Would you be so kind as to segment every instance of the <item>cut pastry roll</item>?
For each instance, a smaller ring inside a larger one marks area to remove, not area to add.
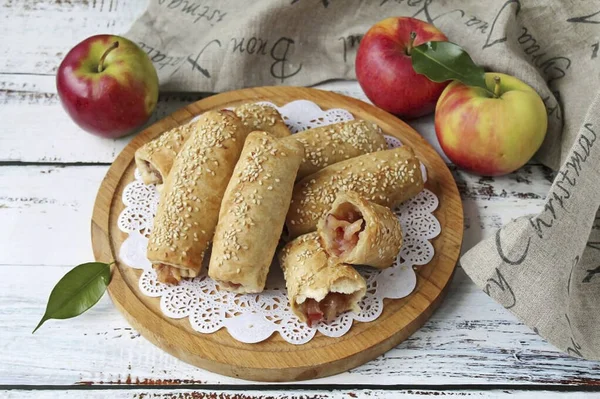
[[[339,193],[331,208],[318,224],[318,231],[322,244],[329,255],[345,263],[360,265],[366,265],[382,269],[391,266],[399,254],[403,239],[400,221],[390,209],[366,200],[354,192]]]
[[[378,125],[372,122],[361,120],[353,120],[307,130],[293,135],[285,140],[296,140],[304,146],[305,154],[296,179],[299,180],[328,166],[357,156],[386,149],[387,145],[382,132]]]
[[[295,185],[292,197],[292,202],[286,220],[286,225],[289,236],[293,238],[316,230],[318,222],[328,211],[340,192],[349,191],[354,191],[367,200],[390,208],[394,207],[418,194],[423,188],[423,180],[419,162],[412,149],[404,146],[390,150],[375,152],[337,163],[306,177]]]
[[[138,149],[135,154],[135,159],[136,165],[145,184],[156,184],[161,187],[165,176],[166,177],[171,169],[176,156],[178,154],[185,142],[196,128],[196,123],[189,123],[172,129],[162,134],[157,138],[147,143]]]
[[[275,137],[281,138],[292,135],[285,123],[279,112],[275,108],[271,106],[253,103],[249,103],[233,108],[236,115],[241,118],[244,124],[252,131],[264,131]]]
[[[292,310],[300,320],[311,326],[322,320],[331,321],[340,314],[347,311],[360,312],[358,304],[366,293],[366,283],[364,279],[352,266],[338,262],[328,256],[319,241],[317,232],[301,236],[287,244],[279,253],[280,265],[284,272],[290,305]]]
[[[156,184],[159,190],[170,171],[175,158],[182,148],[185,142],[196,129],[198,123],[192,122],[167,131],[138,149],[135,154],[136,165],[145,184]],[[291,134],[278,111],[274,108],[269,106],[250,103],[239,106],[233,110],[249,131],[256,130],[266,131],[276,137],[285,137]]]
[[[212,238],[217,224],[219,208],[227,185],[239,156],[248,131],[239,118],[232,111],[208,111],[198,120],[195,130],[176,158],[171,171],[166,178],[148,244],[147,256],[157,273],[159,281],[175,285],[183,278],[196,277],[201,269],[205,251]]]
[[[219,219],[214,238],[209,268],[209,276],[224,289],[239,293],[257,293],[263,291],[271,262],[276,250],[289,206],[296,173],[302,159],[303,149],[297,142],[284,142],[264,132],[255,131],[249,134],[231,179],[227,187],[220,210]]]

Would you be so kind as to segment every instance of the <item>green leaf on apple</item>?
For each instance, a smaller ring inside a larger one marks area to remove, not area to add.
[[[424,75],[431,80],[437,82],[442,82],[450,80],[457,80],[469,86],[481,87],[487,91],[489,91],[485,83],[485,72],[483,68],[475,64],[467,52],[462,48],[454,43],[442,41],[430,41],[422,44],[413,48],[411,54],[413,68],[418,73]]]
[[[74,268],[65,275],[56,285],[50,295],[45,313],[33,333],[46,321],[50,319],[66,319],[78,316],[90,308],[97,303],[104,293],[111,279],[110,267],[112,263],[108,264],[99,262],[91,262],[79,265]]]

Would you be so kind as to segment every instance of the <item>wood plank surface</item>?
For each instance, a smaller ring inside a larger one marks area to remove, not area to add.
[[[75,44],[89,36],[100,33],[124,34],[132,23],[143,11],[147,3],[146,0],[129,1],[121,0],[0,0],[0,37],[7,38],[0,48],[0,73],[37,74],[54,74],[66,52]]]
[[[117,140],[100,138],[85,132],[72,122],[60,104],[54,85],[54,76],[0,75],[0,118],[3,122],[0,126],[0,161],[26,162],[111,163],[117,155],[133,137],[133,135]],[[148,124],[159,120],[188,104],[206,96],[202,94],[161,94],[156,110]]]
[[[18,165],[0,166],[0,243],[12,243],[1,247],[0,264],[32,265],[72,265],[92,259],[91,246],[89,236],[89,224],[96,192],[107,170],[107,166]],[[498,227],[514,218],[541,210],[543,199],[551,184],[549,169],[539,166],[526,166],[516,173],[491,179],[478,177],[456,169],[452,171],[462,198],[465,217],[465,228],[463,252],[469,249],[482,238],[491,235]],[[39,243],[43,248],[52,250],[32,251],[32,243]]]
[[[196,368],[174,358],[148,342],[129,326],[106,295],[93,309],[77,318],[63,321],[48,321],[35,335],[30,334],[43,312],[48,295],[56,281],[69,270],[69,266],[5,265],[0,268],[0,333],[0,385],[111,385],[252,384],[246,381],[225,377]],[[576,359],[559,353],[477,288],[459,267],[446,299],[426,324],[402,344],[376,359],[347,373],[298,384],[389,385],[467,385],[496,384],[519,385],[551,384],[585,386],[600,386],[600,364]]]
[[[50,399],[71,398],[75,397],[93,399],[109,397],[113,399],[359,399],[363,398],[378,399],[421,399],[428,396],[434,396],[486,399],[496,399],[510,395],[514,399],[520,399],[540,397],[547,399],[557,399],[567,397],[571,399],[586,399],[597,398],[597,394],[590,392],[576,392],[570,393],[546,391],[542,390],[533,392],[510,390],[465,390],[453,389],[442,391],[422,389],[382,390],[343,389],[333,390],[302,390],[291,393],[283,391],[263,390],[258,391],[218,390],[201,390],[183,389],[179,390],[165,389],[155,390],[147,389],[130,389],[126,390],[116,389],[104,390],[38,391],[24,391],[20,390],[0,391],[0,397],[8,399],[20,398],[25,399]]]
[[[56,92],[54,76],[45,76],[0,74],[0,118],[3,122],[0,126],[0,161],[41,162],[60,162],[111,163],[119,152],[129,143],[134,135],[115,140],[109,140],[96,137],[83,131],[71,121],[63,110]],[[146,125],[154,123],[188,104],[206,97],[210,94],[192,93],[162,93],[154,113]],[[441,155],[444,160],[449,162],[439,147],[433,127],[433,116],[427,116],[408,123],[427,139]],[[327,90],[331,90],[366,101],[368,100],[356,82],[331,82],[315,86]]]

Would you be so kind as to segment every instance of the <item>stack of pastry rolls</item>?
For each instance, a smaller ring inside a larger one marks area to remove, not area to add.
[[[382,269],[392,266],[400,251],[402,244],[402,232],[399,220],[390,209],[367,200],[356,192],[339,192],[332,205],[318,224],[317,231],[302,235],[287,244],[279,254],[280,263],[285,275],[291,309],[299,318],[310,326],[323,320],[330,321],[343,312],[350,310],[359,311],[359,303],[366,292],[366,282],[351,265],[363,265]]]
[[[156,184],[159,189],[171,170],[174,160],[191,134],[199,127],[198,123],[191,122],[172,129],[162,134],[156,139],[149,142],[138,149],[135,154],[136,165],[145,184]],[[278,138],[286,137],[291,134],[278,111],[271,106],[250,103],[241,105],[232,110],[248,131],[257,130],[265,131]]]
[[[295,185],[286,223],[289,236],[296,238],[285,246],[279,260],[285,276],[291,308],[298,317],[311,325],[322,320],[330,320],[343,311],[357,309],[358,303],[364,294],[365,281],[350,265],[363,265],[382,269],[392,266],[402,247],[403,236],[399,220],[390,209],[420,193],[424,185],[418,160],[410,148],[401,147],[390,150],[375,152],[334,164],[306,177]],[[343,282],[353,278],[353,284],[343,284],[343,289],[335,280],[319,278],[318,270],[330,270],[324,273],[330,277],[333,269],[344,273]],[[321,286],[321,292],[310,287],[317,280]],[[297,287],[307,285],[303,291]]]
[[[208,111],[196,123],[196,127],[174,160],[172,167],[164,182],[148,245],[147,256],[157,273],[159,281],[176,285],[184,277],[192,278],[197,276],[201,270],[204,254],[213,236],[223,195],[241,151],[248,132],[241,120],[232,111]]]
[[[256,128],[263,128],[279,138],[290,134],[277,110],[271,107],[252,104],[238,107],[233,110],[211,111],[204,113],[197,121],[169,131],[137,150],[135,155],[136,163],[146,184],[156,184],[163,187],[148,246],[147,256],[157,273],[159,282],[177,285],[182,278],[193,278],[199,274],[206,251],[213,238],[217,225],[222,201],[249,132]],[[292,171],[292,185],[296,171]]]
[[[357,312],[361,310],[358,305],[366,292],[366,283],[363,277],[352,267],[331,257],[325,250],[320,241],[317,233],[313,232],[299,237],[286,245],[278,254],[280,265],[284,273],[290,306],[299,319],[311,326],[323,320],[332,320],[339,314],[349,310]]]
[[[212,243],[208,274],[223,289],[239,293],[258,293],[264,290],[267,275],[284,228],[290,241],[277,254],[285,276],[291,308],[300,319],[312,325],[322,320],[329,320],[348,310],[357,311],[366,290],[366,282],[353,266],[360,264],[385,269],[393,264],[402,246],[402,231],[398,220],[390,209],[417,194],[424,187],[419,162],[411,149],[404,147],[388,150],[381,129],[373,122],[351,121],[318,128],[291,135],[277,109],[249,103],[227,111],[207,111],[197,122],[171,130],[139,149],[135,158],[145,183],[162,185],[161,197],[149,241],[147,254],[161,282],[177,285],[181,279],[199,276],[207,247]]]

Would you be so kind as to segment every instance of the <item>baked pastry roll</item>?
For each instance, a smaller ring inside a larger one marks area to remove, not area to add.
[[[159,281],[175,285],[183,278],[197,276],[201,268],[205,251],[212,238],[217,224],[219,208],[227,185],[241,152],[248,131],[239,118],[231,111],[208,111],[196,122],[196,128],[175,159],[172,169],[166,178],[148,244],[147,257],[157,272]]]
[[[161,186],[165,177],[171,169],[176,156],[179,152],[185,142],[196,128],[196,123],[188,123],[165,132],[155,139],[147,143],[138,149],[135,154],[135,161],[138,169],[145,184],[155,184]]]
[[[172,167],[175,158],[188,138],[196,128],[197,124],[193,122],[179,126],[164,133],[157,138],[147,143],[136,151],[135,156],[136,165],[140,172],[144,184],[157,184],[159,189]],[[250,130],[263,130],[277,137],[283,137],[291,134],[278,111],[274,108],[269,106],[256,104],[245,104],[233,109],[236,114]]]
[[[338,194],[343,191],[355,191],[366,199],[380,205],[392,208],[418,194],[423,188],[423,181],[419,162],[411,148],[405,146],[389,150],[375,152],[334,164],[306,177],[295,185],[292,197],[292,202],[286,219],[287,235],[291,238],[316,230],[318,221],[327,213]]]
[[[397,257],[402,246],[403,236],[400,222],[394,213],[388,208],[366,200],[355,192],[342,192],[337,197],[331,208],[318,224],[318,231],[323,247],[330,256],[335,257],[341,262],[351,264],[366,265],[381,269],[390,267]]]
[[[249,127],[250,131],[264,131],[277,138],[281,138],[292,135],[291,134],[283,119],[277,110],[271,106],[253,103],[247,103],[234,108],[236,115],[241,118],[245,125]]]
[[[371,152],[385,150],[387,146],[384,136],[378,125],[372,122],[361,120],[354,120],[338,123],[322,127],[310,129],[293,135],[288,140],[297,140],[304,146],[305,152],[304,158],[299,170],[297,178],[299,180],[306,176],[314,173],[323,168],[341,161]]]
[[[344,263],[340,263],[329,257],[320,243],[316,231],[297,238],[285,246],[279,253],[280,265],[284,272],[290,305],[292,310],[300,320],[311,326],[322,320],[330,321],[343,312],[350,310],[356,312],[360,311],[358,304],[366,293],[366,283],[363,277],[352,267]]]
[[[208,275],[224,289],[239,293],[257,293],[263,291],[271,262],[276,250],[289,206],[296,173],[302,159],[303,149],[296,141],[285,142],[264,132],[255,131],[249,134],[226,190],[219,212],[219,219],[214,238]]]

